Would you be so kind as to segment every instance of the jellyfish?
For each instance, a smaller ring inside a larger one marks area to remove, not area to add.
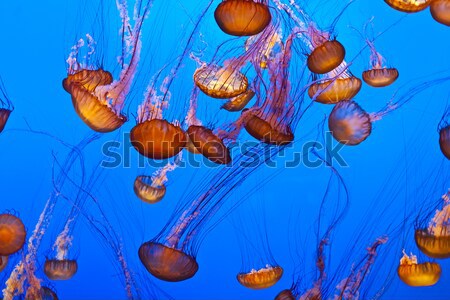
[[[252,36],[257,34],[264,30],[268,26],[271,21],[272,17],[269,9],[267,0],[223,0],[217,7],[214,13],[215,20],[222,31],[228,34],[236,36]]]
[[[243,110],[252,99],[255,95],[255,93],[252,89],[248,89],[243,93],[229,100],[224,104],[223,104],[221,108],[226,110],[230,112],[238,112]]]
[[[15,253],[19,251],[23,246],[25,242],[26,234],[25,226],[20,218],[8,213],[4,213],[0,215],[0,255],[7,256]]]
[[[430,4],[430,11],[433,18],[438,22],[447,26],[450,26],[450,1],[446,0],[432,0]]]
[[[283,46],[281,38],[281,32],[275,32],[270,35],[268,39],[259,40],[259,36],[252,36],[247,39],[245,43],[245,47],[246,51],[252,51],[255,46],[258,52],[254,54],[252,60],[253,64],[259,64],[260,69],[266,69],[268,62],[274,59],[277,52],[279,52],[279,48]],[[257,44],[260,43],[260,45]]]
[[[237,275],[237,279],[240,284],[248,288],[253,289],[261,289],[268,288],[272,286],[278,282],[281,278],[283,273],[283,269],[279,266],[266,265],[266,266],[258,270],[253,269],[248,272],[244,273],[240,273]]]
[[[444,114],[441,120],[438,128],[439,136],[439,143],[441,151],[446,158],[450,160],[450,122],[449,124],[450,116],[450,108],[448,108],[446,112]]]
[[[416,287],[425,286],[430,286],[434,285],[439,281],[441,273],[441,268],[438,263],[432,262],[418,263],[417,256],[411,254],[409,257],[403,250],[403,256],[400,260],[400,264],[397,270],[397,273],[400,279],[406,284],[410,286]]]
[[[442,210],[436,210],[434,217],[431,220],[427,228],[417,228],[415,231],[415,241],[417,246],[421,252],[432,258],[436,258],[441,259],[450,257],[450,189],[446,194],[442,196],[443,204]]]
[[[409,13],[415,13],[423,10],[427,8],[433,0],[385,0],[386,3],[391,7],[399,11]]]
[[[335,104],[341,101],[350,100],[357,95],[361,88],[361,80],[358,78],[352,75],[345,65],[343,65],[328,74],[327,77],[311,84],[308,90],[309,97],[317,102],[324,104]]]
[[[366,38],[366,42],[370,50],[370,69],[366,70],[362,73],[362,77],[365,82],[369,85],[373,87],[385,87],[390,85],[396,81],[399,75],[398,69],[394,68],[389,68],[384,66],[385,60],[383,56],[376,50],[373,39]]]
[[[2,80],[0,76],[0,133],[3,131],[5,127],[10,115],[14,108],[7,94]]]
[[[8,261],[9,257],[7,256],[0,256],[0,272],[1,272],[7,267],[8,263]]]
[[[72,278],[76,273],[78,269],[78,265],[76,260],[66,260],[50,259],[46,259],[44,266],[44,272],[47,277],[51,280],[68,280]]]
[[[150,6],[152,1],[146,2],[142,15],[140,7],[143,1],[137,1],[136,4],[134,17],[135,25],[131,26],[129,16],[127,10],[127,2],[122,0],[117,2],[117,6],[122,20],[122,25],[120,33],[123,38],[124,49],[119,61],[122,66],[121,73],[119,79],[114,81],[111,73],[102,69],[97,69],[89,64],[90,57],[95,53],[95,39],[87,33],[86,37],[88,49],[84,61],[79,61],[80,52],[86,43],[84,39],[80,39],[76,45],[72,47],[72,50],[67,60],[68,67],[67,71],[68,75],[63,81],[63,87],[72,96],[72,102],[76,112],[79,116],[89,127],[95,131],[103,133],[114,131],[123,125],[127,119],[122,113],[126,98],[131,88],[132,83],[135,76],[140,58],[141,50],[141,30],[144,19],[148,16]],[[124,63],[126,59],[130,59],[128,64]]]

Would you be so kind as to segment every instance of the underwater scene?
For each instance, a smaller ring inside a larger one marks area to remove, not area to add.
[[[450,0],[80,0],[0,1],[0,23],[2,31],[0,54],[0,299],[70,299],[301,300],[450,299]]]

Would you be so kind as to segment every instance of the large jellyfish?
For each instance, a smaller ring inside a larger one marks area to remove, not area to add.
[[[268,0],[223,0],[217,7],[214,13],[215,20],[222,31],[228,34],[238,36],[250,36],[258,34],[266,28],[272,19],[268,4]]]
[[[431,286],[435,284],[439,281],[441,273],[441,268],[438,263],[432,262],[418,263],[417,256],[413,255],[414,254],[408,255],[403,250],[403,256],[400,260],[400,264],[397,270],[398,275],[401,280],[406,284],[410,286]]]
[[[25,227],[21,219],[14,215],[9,213],[5,213],[0,215],[0,255],[5,256],[13,254],[19,251],[23,246],[25,242],[26,234]]]
[[[440,122],[438,127],[439,139],[439,143],[442,154],[448,159],[450,160],[450,108],[449,106],[444,114]]]
[[[86,35],[87,43],[87,53],[84,59],[80,59],[81,54],[80,52],[85,45],[85,41],[81,38],[73,48],[67,60],[68,67],[67,71],[68,75],[63,81],[63,87],[72,97],[72,102],[76,112],[83,121],[92,129],[98,132],[110,132],[115,130],[122,126],[127,119],[122,113],[126,98],[131,88],[132,83],[135,76],[140,58],[141,50],[141,30],[144,20],[148,15],[152,1],[148,0],[143,9],[141,0],[136,1],[133,19],[135,23],[133,27],[131,24],[126,1],[120,0],[117,5],[122,21],[122,26],[119,34],[123,37],[123,53],[119,60],[122,66],[122,69],[118,80],[113,80],[113,76],[110,72],[96,68],[90,62],[91,57],[95,52],[95,41],[93,37],[88,34]],[[124,62],[128,59],[128,65]]]
[[[393,8],[400,11],[408,13],[415,13],[423,10],[427,8],[433,0],[385,0],[386,3]]]
[[[438,22],[447,26],[450,26],[450,1],[448,0],[432,0],[430,4],[430,11],[433,18]]]
[[[10,115],[14,108],[7,94],[2,80],[0,76],[0,133],[3,131],[8,120]]]

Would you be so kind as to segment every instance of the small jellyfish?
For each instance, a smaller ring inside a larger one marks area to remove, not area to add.
[[[235,112],[242,111],[255,95],[255,93],[252,89],[248,88],[247,91],[229,100],[224,104],[220,107],[230,112]]]
[[[250,36],[258,34],[268,26],[272,19],[270,11],[266,0],[223,0],[217,7],[214,13],[215,20],[222,31],[228,34],[236,36]]]
[[[449,124],[450,116],[450,108],[448,108],[441,120],[441,121],[438,128],[439,134],[439,143],[441,151],[444,155],[446,158],[450,160],[450,122]]]
[[[348,145],[357,145],[364,141],[371,134],[372,128],[371,118],[369,114],[362,109],[355,101],[341,101],[334,107],[328,119],[328,127],[334,138],[341,143]]]
[[[450,190],[442,197],[444,204],[442,210],[437,210],[434,216],[429,223],[428,228],[423,229],[419,228],[415,230],[415,242],[420,251],[432,258],[436,258],[441,259],[450,257]]]
[[[21,220],[17,217],[7,213],[3,213],[5,214],[0,214],[0,255],[5,256],[13,254],[19,251],[23,246],[25,242],[26,234],[25,226]]]
[[[0,272],[2,272],[6,267],[8,263],[8,256],[4,256],[0,255]]]
[[[253,289],[263,289],[268,288],[276,284],[281,278],[283,273],[283,269],[279,266],[274,267],[267,265],[266,267],[261,269],[257,270],[252,269],[249,273],[240,273],[236,276],[239,283],[248,288]]]
[[[218,164],[227,164],[231,162],[231,157],[229,149],[225,146],[222,140],[209,129],[203,126],[192,125],[188,128],[187,132],[190,142],[195,146],[196,150],[211,161]]]
[[[397,273],[400,279],[406,284],[410,286],[417,287],[430,286],[434,285],[439,281],[441,273],[441,268],[439,264],[432,262],[418,263],[417,257],[412,254],[409,257],[403,250],[403,256],[400,260],[400,264],[397,269]]]
[[[78,265],[76,260],[72,260],[64,259],[66,260],[50,259],[46,259],[44,266],[44,272],[47,277],[51,280],[68,280],[72,278],[76,273],[78,269]]]
[[[165,196],[166,190],[165,185],[158,185],[154,183],[152,177],[148,176],[141,175],[136,177],[134,184],[134,191],[137,197],[143,201],[151,204],[159,202]]]
[[[447,26],[450,26],[450,1],[448,0],[432,0],[430,4],[430,11],[433,18],[438,22]]]
[[[275,300],[296,300],[296,297],[295,297],[290,289],[287,289],[282,291],[276,295]]]
[[[335,104],[341,101],[346,100],[350,100],[356,96],[359,92],[361,88],[361,80],[351,74],[348,70],[344,70],[344,71],[337,74],[333,71],[331,77],[314,83],[309,87],[308,92],[309,97],[317,102],[324,104]]]
[[[195,71],[194,78],[195,83],[200,89],[203,92],[210,97],[222,99],[233,98],[245,92],[248,87],[248,81],[247,77],[232,66],[226,67],[221,67],[214,64],[202,66]]]
[[[181,251],[164,245],[159,243],[151,242],[147,242],[142,244],[138,252],[140,260],[151,274],[159,279],[171,282],[176,282],[185,280],[193,277],[198,270],[198,265],[194,257]]]
[[[3,131],[5,127],[10,115],[14,108],[7,94],[2,80],[0,76],[0,133]]]
[[[386,3],[393,8],[399,11],[400,11],[408,13],[415,13],[423,10],[427,8],[433,0],[385,0]]]

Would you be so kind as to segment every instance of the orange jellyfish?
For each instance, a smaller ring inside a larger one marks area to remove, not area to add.
[[[10,115],[14,108],[7,94],[2,80],[0,76],[0,133],[3,131],[5,127]]]
[[[308,35],[310,40],[310,44],[311,52],[308,56],[307,61],[307,65],[310,71],[317,74],[324,74],[329,72],[333,70],[339,66],[344,61],[345,55],[345,48],[339,41],[330,39],[330,34],[326,32],[322,32],[316,28],[315,24],[311,24],[308,28]]]
[[[144,20],[149,12],[149,2],[143,9],[143,14],[138,16],[140,1],[137,1],[134,18],[135,22],[134,26],[131,25],[129,15],[127,11],[127,5],[125,1],[117,1],[117,5],[122,21],[121,34],[124,40],[123,45],[130,45],[125,47],[121,58],[122,68],[119,79],[114,81],[111,73],[101,69],[97,69],[89,64],[90,57],[95,51],[95,41],[90,35],[86,35],[88,49],[85,58],[85,62],[78,62],[80,52],[85,45],[85,41],[82,39],[74,46],[67,60],[68,66],[68,76],[63,81],[63,86],[66,91],[71,94],[72,102],[76,112],[83,121],[93,130],[104,133],[113,131],[122,126],[127,119],[122,113],[126,98],[131,88],[132,83],[135,76],[140,58],[141,48],[141,28]],[[124,63],[126,59],[129,59],[129,63]]]
[[[400,260],[400,264],[397,269],[397,273],[400,279],[406,284],[413,287],[430,286],[435,285],[439,281],[441,273],[441,268],[439,264],[432,262],[418,263],[417,257],[412,254],[409,257],[403,250],[403,256]]]
[[[247,91],[229,100],[224,104],[223,104],[221,108],[226,110],[230,112],[235,112],[242,111],[252,99],[255,95],[255,92],[251,89],[247,89]]]
[[[0,255],[5,256],[13,254],[19,251],[23,246],[25,242],[26,234],[25,226],[21,220],[17,217],[11,214],[5,213],[0,214]]]
[[[446,158],[450,160],[450,122],[449,124],[450,116],[450,108],[449,108],[442,118],[438,128],[439,134],[439,143],[441,151],[444,155]]]
[[[236,36],[250,36],[255,35],[263,31],[268,26],[272,19],[270,11],[266,0],[223,0],[217,7],[214,13],[215,20],[222,31],[228,34]]]
[[[372,128],[371,118],[369,114],[362,109],[355,101],[340,101],[333,109],[328,119],[328,126],[331,133],[335,139],[341,143],[348,145],[357,145],[364,141],[371,134]]]
[[[429,223],[428,228],[422,229],[418,227],[415,231],[415,242],[420,251],[432,258],[436,258],[441,259],[450,257],[450,189],[446,194],[442,196],[443,202],[444,202],[442,210],[437,210],[434,216]]]
[[[385,60],[381,55],[376,49],[373,41],[366,38],[366,42],[369,47],[371,53],[370,58],[370,68],[362,73],[362,77],[365,82],[369,85],[373,87],[385,87],[390,85],[396,81],[399,75],[398,69],[394,68],[389,68],[384,66]]]
[[[423,10],[427,8],[433,0],[385,0],[386,3],[393,8],[399,11],[410,13],[415,13]]]
[[[450,1],[448,0],[432,0],[430,4],[430,11],[433,18],[438,22],[447,26],[450,26]]]
[[[0,272],[2,272],[6,267],[8,263],[8,256],[1,256],[0,254]]]
[[[251,289],[263,289],[268,288],[272,286],[278,282],[281,278],[283,273],[283,269],[278,266],[273,267],[267,264],[265,267],[258,270],[253,269],[249,272],[245,273],[238,273],[237,278],[238,282],[244,286]]]
[[[51,280],[68,280],[72,278],[76,273],[78,269],[78,265],[76,260],[66,260],[50,259],[46,259],[44,266],[44,272],[47,277]]]

